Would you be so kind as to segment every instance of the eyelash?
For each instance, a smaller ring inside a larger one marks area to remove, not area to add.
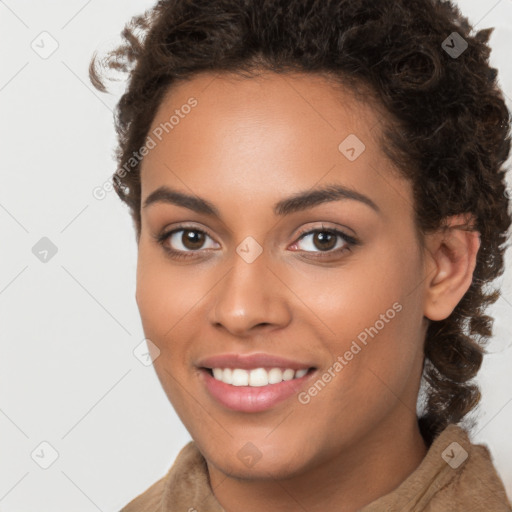
[[[313,258],[321,259],[331,257],[345,252],[346,251],[351,251],[353,247],[359,245],[359,241],[353,237],[336,228],[326,227],[322,225],[321,228],[310,229],[299,232],[297,242],[308,235],[320,232],[327,232],[340,237],[344,240],[345,244],[344,246],[335,250],[323,251],[319,251]],[[195,254],[201,250],[191,251],[178,251],[170,248],[165,245],[170,236],[179,231],[192,231],[206,235],[212,238],[207,232],[194,226],[181,225],[171,230],[162,232],[154,237],[156,240],[168,254],[172,259],[187,259],[195,256]]]

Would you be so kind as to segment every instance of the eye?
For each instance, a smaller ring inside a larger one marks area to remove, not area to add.
[[[218,246],[206,232],[195,227],[188,226],[181,226],[170,231],[167,231],[156,237],[158,241],[168,253],[177,258],[184,257],[184,258],[192,256],[201,249],[206,249],[217,248]],[[210,244],[205,246],[205,243],[210,239]]]
[[[307,252],[320,253],[327,253],[327,255],[337,254],[349,250],[359,242],[356,239],[335,228],[327,228],[323,226],[322,227],[304,232],[300,236],[299,240],[293,244],[292,248],[298,248]],[[319,254],[314,257],[323,256],[323,254]]]
[[[205,231],[192,226],[179,226],[172,230],[165,231],[155,237],[157,241],[172,258],[179,259],[193,257],[204,249],[215,249],[220,247]],[[347,251],[359,243],[354,237],[350,236],[338,229],[322,226],[316,229],[305,231],[299,234],[299,239],[291,246],[292,250],[298,249],[305,252],[316,253],[314,258],[329,257]]]

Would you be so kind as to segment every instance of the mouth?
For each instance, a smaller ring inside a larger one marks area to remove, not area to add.
[[[317,373],[317,367],[311,367],[295,369],[287,368],[268,368],[262,367],[250,369],[238,368],[200,367],[199,377],[208,394],[217,404],[229,410],[247,413],[253,413],[262,412],[274,408],[280,404],[288,403],[289,399],[308,386]]]
[[[314,367],[296,369],[290,368],[268,367],[261,367],[250,369],[241,368],[219,367],[213,368],[201,367],[200,369],[206,372],[216,380],[232,386],[237,386],[260,387],[282,383],[280,382],[300,379],[317,368]]]

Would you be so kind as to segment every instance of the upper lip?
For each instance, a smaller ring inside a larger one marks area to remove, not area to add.
[[[314,367],[311,364],[285,358],[275,355],[264,353],[245,354],[231,353],[226,353],[208,357],[199,361],[198,366],[211,369],[214,368],[230,368],[253,369],[263,367],[279,368],[286,369],[288,368],[296,370]]]

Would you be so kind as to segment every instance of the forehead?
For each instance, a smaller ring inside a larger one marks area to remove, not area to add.
[[[392,166],[381,149],[379,139],[381,113],[370,96],[365,103],[349,89],[329,81],[321,75],[268,73],[256,78],[245,78],[233,75],[203,73],[170,89],[162,101],[147,136],[154,139],[155,146],[144,158],[141,166],[142,200],[158,186],[168,184],[187,192],[211,198],[213,192],[234,191],[242,198],[267,197],[273,203],[291,191],[308,189],[323,181],[336,182],[360,190],[364,189],[376,202],[383,199],[393,201],[391,194],[408,196],[407,184],[390,183]]]
[[[324,138],[327,145],[345,135],[355,133],[369,144],[376,143],[374,129],[382,116],[377,104],[369,94],[352,90],[321,75],[309,74],[278,74],[268,72],[257,77],[247,78],[232,74],[202,73],[190,80],[178,82],[167,91],[154,118],[150,132],[156,130],[162,133],[157,138],[165,138],[169,144],[178,143],[180,135],[189,136],[194,132],[208,133],[208,139],[201,142],[222,142],[227,138],[233,143],[232,134],[237,133],[239,142],[246,135],[262,143],[267,135],[274,136],[278,133],[283,136],[274,142],[298,139],[302,135],[316,135],[315,139]],[[354,96],[357,92],[359,100]],[[173,136],[167,137],[171,131]]]

